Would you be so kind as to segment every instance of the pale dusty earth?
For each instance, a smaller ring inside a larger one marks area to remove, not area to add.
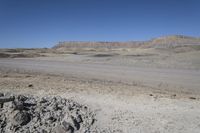
[[[28,58],[0,59],[0,92],[11,92],[17,94],[31,94],[37,96],[59,96],[76,101],[81,104],[85,105],[95,112],[95,120],[93,127],[97,129],[96,132],[115,133],[188,133],[200,133],[200,71],[199,67],[200,65],[199,52],[191,52],[186,54],[182,53],[174,55],[170,54],[155,55],[148,51],[144,55],[139,52],[139,54],[124,55],[122,54],[118,55],[114,54],[110,55],[105,54],[67,54],[51,57],[46,57]]]

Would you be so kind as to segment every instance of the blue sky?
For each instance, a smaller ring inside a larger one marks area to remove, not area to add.
[[[178,34],[200,37],[200,0],[0,0],[0,48],[33,47],[51,47],[60,41],[120,41],[143,40],[147,40],[155,37],[167,35]]]

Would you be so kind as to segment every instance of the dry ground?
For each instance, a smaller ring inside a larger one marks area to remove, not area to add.
[[[200,61],[198,57],[200,53],[198,50],[186,52],[181,52],[152,49],[127,49],[125,50],[120,49],[107,52],[81,52],[69,54],[64,54],[52,57],[43,57],[27,59],[0,59],[0,89],[2,92],[25,93],[41,96],[48,95],[58,95],[63,97],[72,99],[80,103],[88,105],[96,114],[96,120],[94,126],[99,132],[124,133],[140,132],[157,133],[191,133],[189,132],[198,133],[200,130],[200,90],[199,71]],[[29,87],[30,84],[34,86]]]

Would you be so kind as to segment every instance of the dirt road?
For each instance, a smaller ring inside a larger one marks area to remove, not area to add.
[[[164,69],[150,68],[140,67],[140,68],[132,66],[111,65],[107,64],[89,63],[72,62],[64,61],[48,60],[28,59],[0,59],[0,67],[5,67],[13,69],[20,69],[30,71],[39,72],[43,72],[53,74],[61,74],[68,77],[73,77],[83,79],[91,80],[95,79],[98,80],[102,80],[132,84],[137,84],[154,87],[161,88],[171,91],[176,91],[196,94],[196,93],[200,94],[200,70],[192,70],[170,69]]]
[[[30,58],[28,59],[0,59],[0,88],[1,92],[6,92],[16,94],[32,94],[36,96],[61,96],[61,97],[73,100],[83,105],[86,105],[94,112],[96,121],[92,127],[94,130],[100,133],[104,132],[113,133],[130,133],[134,132],[139,133],[144,132],[154,133],[158,132],[167,133],[199,133],[200,127],[200,100],[199,96],[200,80],[200,72],[193,69],[181,69],[153,68],[137,67],[133,65],[117,65],[105,64],[101,62],[83,62],[80,58],[71,60],[68,57],[63,60],[44,58]],[[192,94],[190,95],[180,95],[183,92]],[[173,94],[163,93],[159,92],[170,91]],[[91,80],[93,82],[81,82],[85,80],[87,81]],[[113,81],[107,83],[101,81]],[[116,82],[123,82],[121,83],[114,83]]]

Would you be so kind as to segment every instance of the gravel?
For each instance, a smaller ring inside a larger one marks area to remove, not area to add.
[[[80,104],[72,100],[62,98],[58,96],[50,97],[51,96],[45,97],[40,97],[28,95],[8,95],[14,97],[14,101],[5,102],[0,110],[0,132],[3,133],[14,132],[19,133],[23,132],[30,133],[65,133],[75,133],[73,132],[82,133],[92,132],[91,126],[92,127],[95,121],[95,114],[86,106]],[[5,94],[0,94],[0,98],[7,97],[9,96]]]

